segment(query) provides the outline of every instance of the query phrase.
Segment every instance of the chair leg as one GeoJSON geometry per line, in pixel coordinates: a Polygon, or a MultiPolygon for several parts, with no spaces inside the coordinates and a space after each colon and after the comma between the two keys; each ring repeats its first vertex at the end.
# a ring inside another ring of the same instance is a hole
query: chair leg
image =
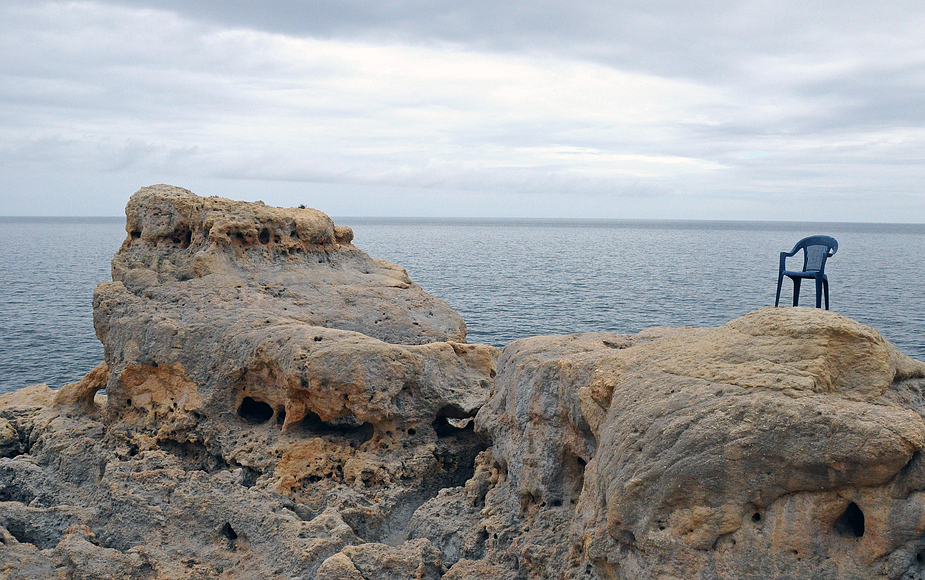
{"type": "Polygon", "coordinates": [[[775,307],[778,307],[780,298],[782,284],[783,274],[780,274],[778,279],[777,288],[776,298],[775,303],[775,307]]]}
{"type": "Polygon", "coordinates": [[[801,278],[796,278],[792,278],[794,283],[793,302],[794,307],[798,306],[800,288],[801,284],[801,278]]]}
{"type": "Polygon", "coordinates": [[[822,301],[823,279],[818,276],[815,278],[816,292],[816,308],[822,308],[822,301]]]}
{"type": "Polygon", "coordinates": [[[827,279],[823,279],[823,284],[825,303],[825,309],[829,311],[829,287],[827,279]]]}

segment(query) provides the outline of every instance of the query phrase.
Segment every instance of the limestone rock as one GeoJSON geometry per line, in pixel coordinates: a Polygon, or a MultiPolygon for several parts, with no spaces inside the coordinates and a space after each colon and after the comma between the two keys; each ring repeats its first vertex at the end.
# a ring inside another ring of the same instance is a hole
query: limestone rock
{"type": "Polygon", "coordinates": [[[464,487],[444,488],[433,498],[424,504],[416,511],[409,524],[409,539],[428,539],[441,551],[443,563],[449,567],[464,558],[479,560],[484,556],[484,544],[487,538],[487,533],[481,521],[479,510],[475,509],[478,504],[466,491],[464,487]]]}
{"type": "Polygon", "coordinates": [[[381,580],[439,580],[443,575],[444,570],[440,553],[426,538],[405,542],[399,549],[383,544],[370,543],[345,547],[343,551],[325,561],[318,571],[317,580],[348,580],[374,578],[381,580]]]}
{"type": "Polygon", "coordinates": [[[0,418],[0,457],[11,457],[17,455],[21,452],[22,445],[19,439],[19,433],[10,422],[5,419],[0,418]]]}
{"type": "MultiPolygon", "coordinates": [[[[113,282],[99,285],[94,298],[94,318],[98,334],[106,347],[106,389],[111,413],[137,412],[162,416],[178,411],[215,417],[231,411],[256,422],[273,422],[288,428],[308,418],[370,425],[378,432],[428,429],[439,416],[468,417],[484,402],[497,351],[489,346],[465,344],[465,324],[445,303],[422,292],[399,267],[369,257],[349,243],[353,233],[335,228],[328,217],[314,210],[274,208],[219,198],[202,198],[179,188],[155,185],[136,192],[126,208],[128,237],[113,261],[113,282]]],[[[87,387],[74,386],[80,393],[61,396],[86,400],[87,387]]],[[[102,367],[90,381],[97,380],[105,375],[102,367]]]]}
{"type": "MultiPolygon", "coordinates": [[[[445,340],[464,342],[466,331],[462,319],[442,301],[423,292],[400,267],[372,258],[351,244],[354,235],[349,228],[335,226],[328,216],[314,209],[278,208],[216,197],[204,198],[178,187],[159,185],[141,188],[126,206],[128,236],[112,263],[113,278],[136,296],[173,307],[190,319],[191,326],[208,326],[209,321],[195,315],[206,308],[221,327],[224,318],[234,318],[259,327],[300,324],[359,332],[395,344],[417,344],[445,340]]],[[[207,341],[210,336],[189,336],[192,340],[207,341]]],[[[184,334],[175,337],[183,343],[184,334]]]]}
{"type": "Polygon", "coordinates": [[[39,385],[0,398],[0,525],[11,549],[0,548],[0,567],[30,571],[34,577],[89,578],[195,578],[314,577],[323,563],[339,552],[367,576],[438,578],[444,569],[439,550],[426,540],[415,539],[404,546],[412,513],[444,488],[462,486],[473,472],[475,458],[488,444],[473,430],[472,418],[486,400],[495,372],[497,348],[465,344],[465,324],[445,303],[424,293],[399,267],[371,258],[350,244],[354,234],[315,210],[274,208],[217,198],[201,198],[179,188],[157,186],[140,190],[126,207],[128,237],[113,261],[113,282],[100,284],[94,297],[94,320],[107,359],[83,379],[56,392],[39,385]]]}
{"type": "Polygon", "coordinates": [[[78,382],[69,384],[62,387],[55,396],[55,405],[70,406],[75,406],[88,413],[95,411],[97,393],[105,389],[109,376],[109,366],[104,362],[97,366],[78,382]]]}
{"type": "Polygon", "coordinates": [[[101,284],[94,298],[94,320],[107,359],[83,379],[54,392],[43,384],[0,396],[0,578],[281,579],[558,579],[925,578],[925,364],[902,355],[874,330],[831,312],[802,308],[761,309],[718,328],[649,329],[631,337],[600,333],[522,339],[502,350],[464,343],[465,326],[447,305],[419,290],[400,268],[368,257],[352,245],[353,232],[314,210],[276,208],[197,196],[177,188],[157,186],[136,193],[127,207],[129,237],[113,261],[114,282],[101,284]]]}
{"type": "Polygon", "coordinates": [[[33,580],[39,578],[56,578],[56,571],[52,561],[33,544],[20,542],[11,532],[0,526],[0,578],[12,580],[33,580]]]}
{"type": "Polygon", "coordinates": [[[631,578],[691,577],[748,578],[801,577],[826,578],[898,578],[921,563],[925,477],[919,457],[925,438],[921,399],[925,364],[901,355],[875,331],[836,314],[812,309],[763,309],[715,329],[654,330],[632,337],[585,335],[527,339],[508,346],[502,354],[496,392],[477,417],[477,426],[491,436],[496,464],[506,477],[488,496],[487,511],[524,541],[553,513],[569,506],[570,525],[550,528],[554,541],[520,547],[515,541],[507,552],[523,562],[558,562],[557,573],[570,577],[631,578]],[[502,514],[519,503],[519,514],[505,520],[502,514]]]}
{"type": "Polygon", "coordinates": [[[444,580],[496,580],[505,577],[504,572],[488,562],[484,560],[474,560],[462,559],[452,566],[442,578],[444,580]]]}

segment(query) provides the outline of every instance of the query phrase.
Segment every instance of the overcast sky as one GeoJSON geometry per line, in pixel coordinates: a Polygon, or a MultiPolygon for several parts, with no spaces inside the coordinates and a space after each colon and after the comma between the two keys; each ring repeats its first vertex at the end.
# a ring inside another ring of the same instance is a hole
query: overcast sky
{"type": "Polygon", "coordinates": [[[336,216],[550,217],[925,222],[925,2],[689,0],[582,2],[567,0],[437,2],[433,1],[133,1],[57,2],[3,0],[0,11],[0,215],[120,215],[130,194],[145,185],[168,182],[197,192],[287,206],[305,204],[336,216]]]}

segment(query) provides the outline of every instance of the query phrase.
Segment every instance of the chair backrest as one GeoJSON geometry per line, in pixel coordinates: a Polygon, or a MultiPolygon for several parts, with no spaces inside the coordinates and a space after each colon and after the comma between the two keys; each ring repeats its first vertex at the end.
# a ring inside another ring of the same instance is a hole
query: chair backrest
{"type": "Polygon", "coordinates": [[[838,247],[838,243],[833,237],[817,235],[808,237],[801,240],[795,245],[792,251],[795,252],[802,248],[804,252],[804,257],[803,272],[816,271],[823,272],[826,260],[837,252],[838,247]]]}

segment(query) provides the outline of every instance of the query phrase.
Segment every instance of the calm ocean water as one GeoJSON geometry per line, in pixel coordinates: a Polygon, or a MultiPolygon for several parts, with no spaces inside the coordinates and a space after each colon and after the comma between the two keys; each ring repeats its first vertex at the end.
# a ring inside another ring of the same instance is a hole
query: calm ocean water
{"type": "MultiPolygon", "coordinates": [[[[716,326],[763,306],[773,305],[779,254],[804,236],[818,233],[836,236],[841,248],[828,264],[832,310],[875,327],[905,353],[925,361],[925,225],[555,220],[453,220],[338,218],[335,223],[353,226],[356,245],[374,256],[402,265],[425,290],[447,301],[468,323],[469,341],[500,345],[531,335],[597,331],[632,333],[651,326],[716,326]]],[[[0,393],[45,381],[54,388],[77,380],[102,360],[102,349],[92,327],[92,293],[97,282],[111,280],[109,261],[125,237],[124,218],[0,218],[0,337],[0,393]]],[[[805,282],[800,303],[813,305],[813,286],[805,282]]],[[[792,285],[786,279],[781,303],[790,304],[792,285]]]]}

